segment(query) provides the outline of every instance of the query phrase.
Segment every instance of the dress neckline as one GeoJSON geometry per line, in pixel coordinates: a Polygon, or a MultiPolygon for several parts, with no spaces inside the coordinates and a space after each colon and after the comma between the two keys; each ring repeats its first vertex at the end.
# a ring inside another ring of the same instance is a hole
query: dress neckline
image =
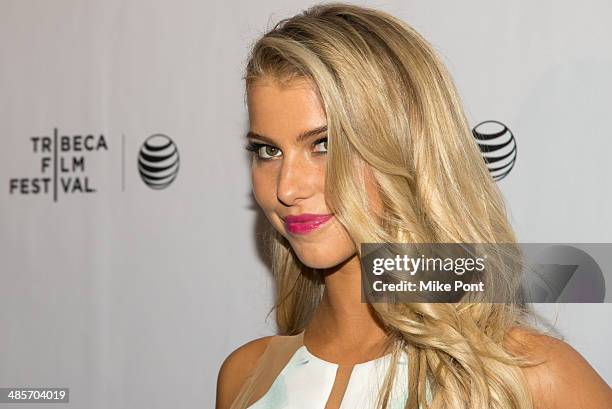
{"type": "Polygon", "coordinates": [[[392,352],[386,354],[377,358],[366,361],[353,364],[341,364],[334,362],[328,361],[312,353],[304,343],[303,338],[305,330],[303,330],[300,334],[301,339],[302,343],[301,347],[306,354],[311,358],[319,361],[326,364],[336,366],[349,366],[356,367],[369,365],[386,360],[390,359],[392,352]]]}

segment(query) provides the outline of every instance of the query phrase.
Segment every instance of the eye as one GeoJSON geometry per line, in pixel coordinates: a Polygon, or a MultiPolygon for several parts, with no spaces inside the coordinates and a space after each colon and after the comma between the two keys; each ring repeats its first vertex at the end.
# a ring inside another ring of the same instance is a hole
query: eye
{"type": "Polygon", "coordinates": [[[314,143],[315,147],[318,146],[322,147],[324,150],[321,151],[317,150],[316,151],[316,152],[321,153],[327,153],[327,144],[328,138],[326,137],[318,140],[314,143]]]}
{"type": "Polygon", "coordinates": [[[267,160],[277,156],[279,156],[274,153],[281,153],[280,149],[271,145],[254,142],[247,144],[246,149],[257,154],[257,158],[260,159],[267,160]]]}

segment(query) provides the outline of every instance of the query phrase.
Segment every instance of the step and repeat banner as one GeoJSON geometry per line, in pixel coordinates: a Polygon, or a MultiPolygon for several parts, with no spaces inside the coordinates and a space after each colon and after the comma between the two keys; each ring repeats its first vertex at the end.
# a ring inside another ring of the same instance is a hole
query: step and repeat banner
{"type": "MultiPolygon", "coordinates": [[[[252,197],[248,158],[244,145],[248,124],[242,76],[250,44],[273,24],[314,4],[307,1],[104,0],[0,0],[0,387],[68,388],[72,408],[130,408],[213,407],[218,366],[231,351],[249,340],[274,333],[274,318],[266,315],[272,303],[273,285],[260,236],[268,224],[252,197]]],[[[438,51],[455,79],[477,142],[494,139],[507,146],[501,168],[493,175],[505,196],[512,222],[522,243],[612,243],[612,182],[610,117],[612,88],[611,3],[603,0],[582,2],[479,1],[467,2],[403,0],[359,2],[395,14],[416,28],[438,51]]],[[[538,304],[538,308],[608,382],[612,382],[610,351],[612,306],[608,303],[538,304]]]]}

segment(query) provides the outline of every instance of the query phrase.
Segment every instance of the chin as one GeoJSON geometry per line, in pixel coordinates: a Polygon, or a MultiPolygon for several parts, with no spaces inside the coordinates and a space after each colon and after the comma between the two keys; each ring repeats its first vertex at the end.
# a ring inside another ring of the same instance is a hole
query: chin
{"type": "Polygon", "coordinates": [[[318,244],[307,246],[294,246],[293,248],[297,256],[303,264],[311,268],[320,269],[330,269],[339,265],[351,258],[356,253],[352,251],[345,251],[341,250],[341,246],[336,246],[319,243],[318,244]]]}

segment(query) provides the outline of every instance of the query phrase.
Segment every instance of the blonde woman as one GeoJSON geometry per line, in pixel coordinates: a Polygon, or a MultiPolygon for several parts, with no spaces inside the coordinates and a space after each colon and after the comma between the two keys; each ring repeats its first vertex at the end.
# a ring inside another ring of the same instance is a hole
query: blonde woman
{"type": "Polygon", "coordinates": [[[508,222],[503,201],[472,138],[454,83],[430,45],[409,25],[385,13],[367,8],[338,3],[315,6],[278,24],[254,44],[245,73],[250,128],[247,147],[252,153],[251,165],[254,196],[270,223],[269,244],[277,290],[275,308],[279,335],[256,339],[234,350],[221,365],[217,387],[217,409],[290,409],[461,408],[480,409],[503,408],[612,408],[612,393],[608,385],[574,349],[555,337],[540,333],[529,321],[533,314],[525,305],[481,303],[402,303],[361,303],[360,243],[513,243],[517,240],[508,222]]]}

